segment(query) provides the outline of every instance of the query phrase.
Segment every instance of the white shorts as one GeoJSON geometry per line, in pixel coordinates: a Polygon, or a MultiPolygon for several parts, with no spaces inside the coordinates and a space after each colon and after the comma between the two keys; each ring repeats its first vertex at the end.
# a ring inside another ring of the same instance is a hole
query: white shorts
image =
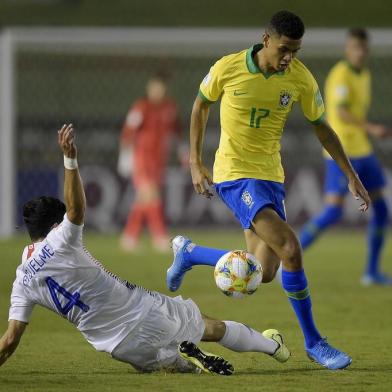
{"type": "Polygon", "coordinates": [[[178,345],[185,340],[190,341],[196,344],[201,340],[205,329],[205,324],[199,309],[195,303],[190,299],[184,300],[180,295],[174,298],[156,293],[154,296],[154,303],[151,309],[145,318],[137,328],[133,331],[115,348],[111,354],[113,358],[131,364],[135,369],[145,372],[150,372],[165,369],[165,370],[183,372],[193,372],[196,368],[181,358],[178,352],[178,345]]]}

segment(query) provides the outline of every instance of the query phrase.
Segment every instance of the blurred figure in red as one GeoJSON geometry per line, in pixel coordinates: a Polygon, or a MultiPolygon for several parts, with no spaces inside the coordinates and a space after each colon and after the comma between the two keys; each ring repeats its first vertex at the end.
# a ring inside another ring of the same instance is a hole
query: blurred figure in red
{"type": "MultiPolygon", "coordinates": [[[[131,176],[135,190],[135,197],[130,209],[127,220],[121,239],[121,246],[126,251],[132,251],[136,250],[141,231],[146,222],[152,236],[153,244],[157,251],[168,251],[169,244],[167,230],[164,217],[161,190],[168,158],[170,143],[173,136],[179,141],[181,136],[181,131],[179,117],[175,102],[167,96],[167,84],[163,77],[156,76],[149,79],[146,88],[146,96],[136,101],[131,107],[127,115],[122,131],[120,143],[119,172],[131,176]]],[[[187,161],[186,153],[179,142],[178,156],[182,164],[187,161]]]]}

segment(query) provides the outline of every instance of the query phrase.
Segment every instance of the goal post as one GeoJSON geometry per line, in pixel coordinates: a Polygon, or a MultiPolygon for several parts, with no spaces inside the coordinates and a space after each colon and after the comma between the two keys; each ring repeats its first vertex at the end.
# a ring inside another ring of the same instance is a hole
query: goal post
{"type": "Polygon", "coordinates": [[[4,237],[8,237],[14,233],[15,227],[15,197],[16,193],[15,184],[15,164],[14,155],[15,151],[14,142],[14,82],[15,78],[14,73],[14,53],[13,36],[10,31],[3,31],[0,35],[0,238],[4,237]]]}

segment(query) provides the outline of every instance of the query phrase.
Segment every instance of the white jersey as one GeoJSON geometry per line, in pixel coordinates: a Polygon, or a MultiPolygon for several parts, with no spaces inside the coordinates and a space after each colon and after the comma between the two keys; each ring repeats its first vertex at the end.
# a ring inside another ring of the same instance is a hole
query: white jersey
{"type": "Polygon", "coordinates": [[[23,253],[22,262],[17,269],[12,291],[9,319],[25,322],[29,321],[34,305],[38,304],[52,310],[72,322],[84,336],[97,350],[111,353],[116,346],[134,329],[143,321],[153,304],[154,294],[140,287],[121,280],[116,276],[105,270],[101,264],[93,258],[87,250],[83,247],[82,236],[83,227],[71,223],[66,214],[62,223],[51,231],[43,241],[27,246],[23,253]]]}

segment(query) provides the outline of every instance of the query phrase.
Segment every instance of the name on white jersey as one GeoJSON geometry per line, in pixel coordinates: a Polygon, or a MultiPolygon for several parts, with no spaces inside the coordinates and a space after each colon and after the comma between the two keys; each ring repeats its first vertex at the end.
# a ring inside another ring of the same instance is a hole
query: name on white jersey
{"type": "Polygon", "coordinates": [[[25,274],[23,278],[23,283],[26,287],[31,280],[45,265],[54,255],[54,252],[49,245],[45,244],[38,255],[29,259],[26,264],[24,271],[25,274]]]}

